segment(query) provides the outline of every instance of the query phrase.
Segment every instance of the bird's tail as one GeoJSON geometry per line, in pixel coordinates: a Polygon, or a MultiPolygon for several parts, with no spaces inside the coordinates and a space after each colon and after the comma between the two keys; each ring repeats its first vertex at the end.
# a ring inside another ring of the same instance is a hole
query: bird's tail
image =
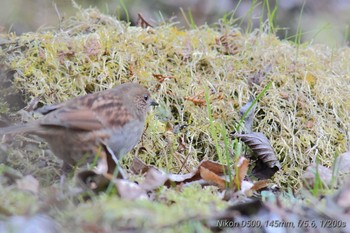
{"type": "Polygon", "coordinates": [[[33,131],[33,125],[24,123],[25,124],[21,124],[7,127],[0,128],[0,135],[11,134],[17,134],[24,133],[28,133],[33,131]]]}

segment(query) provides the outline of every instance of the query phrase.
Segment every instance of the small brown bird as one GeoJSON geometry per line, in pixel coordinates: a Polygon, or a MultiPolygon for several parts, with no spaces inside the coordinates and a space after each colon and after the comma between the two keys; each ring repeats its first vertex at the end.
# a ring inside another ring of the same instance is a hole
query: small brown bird
{"type": "Polygon", "coordinates": [[[149,91],[141,85],[133,83],[124,83],[112,89],[74,98],[66,102],[41,108],[38,111],[46,116],[38,120],[24,124],[4,128],[0,128],[0,135],[11,133],[20,133],[37,135],[47,141],[55,155],[63,160],[63,167],[66,168],[86,163],[92,162],[102,143],[110,148],[118,159],[122,158],[126,154],[138,143],[143,133],[146,115],[150,107],[158,105],[150,96],[149,91]]]}

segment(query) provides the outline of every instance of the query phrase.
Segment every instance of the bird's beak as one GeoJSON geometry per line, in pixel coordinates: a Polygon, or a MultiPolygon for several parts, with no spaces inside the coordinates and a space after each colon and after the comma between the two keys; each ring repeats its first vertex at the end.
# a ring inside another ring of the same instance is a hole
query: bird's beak
{"type": "Polygon", "coordinates": [[[153,100],[152,100],[150,104],[152,106],[158,106],[159,104],[153,100]]]}

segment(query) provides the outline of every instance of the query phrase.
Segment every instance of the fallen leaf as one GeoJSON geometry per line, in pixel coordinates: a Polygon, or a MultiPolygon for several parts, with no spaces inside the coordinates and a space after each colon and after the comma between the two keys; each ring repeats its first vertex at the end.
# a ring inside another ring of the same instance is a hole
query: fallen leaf
{"type": "Polygon", "coordinates": [[[272,177],[279,169],[279,168],[275,166],[276,167],[271,168],[265,165],[267,164],[260,159],[257,159],[255,162],[254,166],[252,169],[252,175],[260,179],[268,179],[272,177]]]}
{"type": "MultiPolygon", "coordinates": [[[[153,166],[147,165],[136,157],[135,156],[132,168],[133,171],[138,174],[144,174],[144,179],[137,184],[126,180],[116,179],[110,174],[98,174],[94,171],[83,171],[78,173],[78,180],[83,188],[90,190],[96,193],[106,190],[106,189],[110,182],[113,182],[118,191],[120,197],[128,199],[148,198],[147,192],[153,191],[164,185],[165,186],[170,187],[178,185],[189,184],[196,182],[199,182],[202,186],[207,185],[214,184],[223,190],[229,187],[229,181],[226,180],[229,173],[228,167],[216,162],[208,160],[201,162],[196,169],[189,173],[185,174],[168,174],[153,166]]],[[[249,161],[241,156],[238,166],[238,178],[240,186],[239,186],[242,193],[254,187],[254,183],[243,180],[247,174],[249,161]]],[[[256,186],[251,192],[258,190],[256,186]]]]}
{"type": "Polygon", "coordinates": [[[163,185],[167,181],[168,177],[168,175],[164,172],[163,172],[156,168],[150,165],[146,173],[145,174],[145,178],[143,182],[140,182],[140,187],[147,191],[155,190],[156,189],[163,185]]]}
{"type": "Polygon", "coordinates": [[[147,172],[149,168],[149,166],[147,165],[141,160],[136,156],[134,156],[133,162],[131,168],[130,168],[133,173],[136,174],[143,174],[147,172]]]}
{"type": "Polygon", "coordinates": [[[200,175],[205,181],[211,182],[215,184],[222,190],[224,190],[226,187],[227,182],[221,177],[217,175],[213,172],[203,167],[199,167],[200,175]]]}
{"type": "MultiPolygon", "coordinates": [[[[249,160],[245,159],[244,157],[240,157],[238,164],[237,163],[238,169],[237,168],[238,172],[238,180],[240,184],[241,184],[246,175],[247,175],[249,163],[249,160]]],[[[234,179],[236,179],[235,177],[234,179]]]]}
{"type": "Polygon", "coordinates": [[[350,172],[350,152],[346,152],[338,156],[335,162],[335,166],[337,166],[337,168],[338,172],[343,173],[349,174],[350,172]]]}
{"type": "Polygon", "coordinates": [[[204,98],[200,98],[195,96],[191,97],[185,97],[185,100],[192,101],[190,102],[195,103],[193,104],[197,106],[201,106],[205,105],[206,102],[204,98]]]}
{"type": "Polygon", "coordinates": [[[258,161],[257,164],[260,165],[253,169],[253,174],[259,178],[265,179],[269,178],[277,171],[281,168],[281,166],[269,141],[264,134],[257,132],[253,132],[248,134],[241,134],[235,133],[231,134],[232,137],[241,139],[247,146],[251,148],[254,153],[257,157],[258,161]]]}
{"type": "Polygon", "coordinates": [[[144,189],[139,185],[133,182],[127,180],[119,179],[115,179],[117,180],[113,180],[113,182],[115,185],[118,191],[119,196],[124,199],[129,200],[144,199],[148,199],[148,196],[145,189],[144,189]]]}
{"type": "Polygon", "coordinates": [[[302,176],[306,183],[309,187],[313,187],[315,184],[316,172],[318,172],[320,179],[326,186],[330,185],[332,180],[332,170],[319,164],[313,164],[307,167],[307,168],[302,176]]]}
{"type": "Polygon", "coordinates": [[[256,191],[260,190],[267,187],[269,182],[267,181],[269,180],[260,180],[256,182],[255,182],[253,186],[252,185],[251,190],[256,191]]]}
{"type": "Polygon", "coordinates": [[[219,176],[230,174],[229,173],[227,166],[225,166],[219,163],[213,161],[207,160],[201,162],[195,170],[189,173],[180,175],[178,174],[168,174],[168,179],[165,183],[166,186],[170,186],[173,184],[190,183],[192,182],[201,180],[202,178],[200,174],[200,168],[202,167],[214,173],[219,176]]]}
{"type": "Polygon", "coordinates": [[[176,77],[172,76],[165,76],[161,74],[153,74],[153,77],[157,79],[160,83],[162,83],[166,80],[169,79],[173,79],[176,77]]]}

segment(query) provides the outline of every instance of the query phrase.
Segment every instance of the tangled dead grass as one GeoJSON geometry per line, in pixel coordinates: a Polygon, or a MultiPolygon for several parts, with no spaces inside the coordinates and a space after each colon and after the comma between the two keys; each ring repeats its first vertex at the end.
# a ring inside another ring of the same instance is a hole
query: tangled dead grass
{"type": "MultiPolygon", "coordinates": [[[[180,30],[170,23],[151,28],[135,27],[102,14],[95,9],[80,10],[76,16],[65,21],[56,29],[20,35],[4,35],[5,42],[0,51],[1,58],[10,69],[15,71],[13,84],[23,92],[27,102],[39,96],[42,103],[49,104],[63,101],[75,96],[106,89],[124,82],[138,82],[150,89],[154,96],[161,105],[148,117],[148,125],[138,155],[145,161],[172,172],[188,172],[204,158],[217,159],[216,149],[210,133],[210,124],[204,96],[208,90],[215,127],[220,128],[223,124],[227,131],[233,131],[236,123],[239,119],[239,110],[249,99],[253,92],[258,92],[271,80],[272,86],[258,103],[253,130],[264,133],[270,141],[283,167],[274,177],[274,182],[284,187],[300,188],[302,171],[318,158],[323,165],[329,166],[333,163],[335,154],[349,150],[350,102],[350,52],[349,48],[340,48],[334,49],[321,45],[299,44],[280,40],[274,35],[258,31],[242,35],[239,30],[227,25],[219,25],[216,29],[205,26],[190,30],[180,30]],[[260,86],[250,84],[257,79],[262,82],[260,86]],[[186,125],[184,129],[176,130],[186,125]]],[[[224,135],[218,134],[219,141],[223,141],[224,135]]],[[[131,163],[131,158],[124,162],[131,163]]]]}

